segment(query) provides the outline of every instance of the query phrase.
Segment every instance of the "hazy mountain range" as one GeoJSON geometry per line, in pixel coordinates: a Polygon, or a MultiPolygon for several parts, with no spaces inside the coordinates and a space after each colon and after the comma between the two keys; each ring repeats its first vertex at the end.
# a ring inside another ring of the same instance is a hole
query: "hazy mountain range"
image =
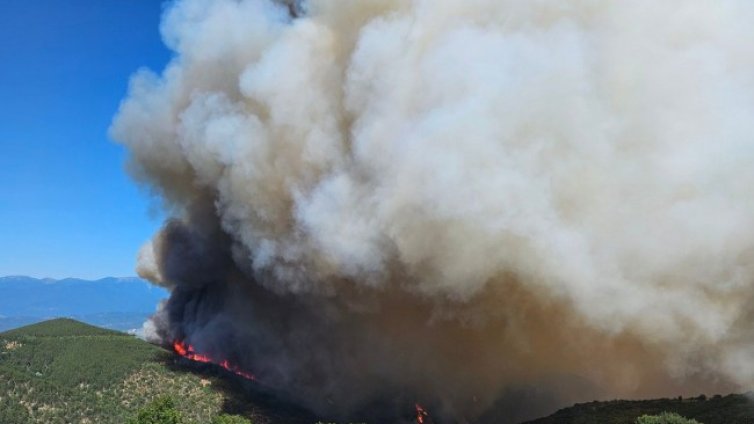
{"type": "Polygon", "coordinates": [[[72,278],[58,280],[50,279],[39,279],[23,276],[0,277],[0,331],[56,317],[69,317],[100,326],[124,331],[139,328],[146,318],[153,313],[160,300],[167,297],[167,291],[138,278],[120,278],[110,277],[92,281],[72,278]]]}

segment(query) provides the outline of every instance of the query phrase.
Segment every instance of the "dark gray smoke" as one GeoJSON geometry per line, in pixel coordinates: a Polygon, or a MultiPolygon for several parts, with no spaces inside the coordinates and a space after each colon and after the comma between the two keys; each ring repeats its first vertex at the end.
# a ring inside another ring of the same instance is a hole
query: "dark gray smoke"
{"type": "Polygon", "coordinates": [[[739,388],[753,383],[752,285],[754,250],[754,3],[742,0],[596,1],[390,0],[282,2],[267,0],[180,0],[171,5],[161,25],[165,42],[177,55],[160,77],[144,70],[136,74],[112,128],[112,136],[130,149],[130,173],[163,200],[171,220],[139,253],[138,274],[172,290],[172,297],[146,326],[150,337],[163,343],[184,338],[199,350],[240,363],[266,383],[323,414],[345,416],[381,410],[385,417],[401,416],[403,406],[418,400],[449,421],[510,420],[547,413],[556,405],[599,397],[664,396],[739,388]]]}

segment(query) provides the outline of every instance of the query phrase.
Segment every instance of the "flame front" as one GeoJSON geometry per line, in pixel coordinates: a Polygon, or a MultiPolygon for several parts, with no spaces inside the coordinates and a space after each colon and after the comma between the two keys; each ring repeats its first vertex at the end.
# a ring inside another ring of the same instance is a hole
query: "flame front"
{"type": "Polygon", "coordinates": [[[420,405],[417,403],[416,405],[415,403],[416,415],[416,423],[419,424],[424,424],[426,419],[428,415],[427,411],[420,405]]]}
{"type": "Polygon", "coordinates": [[[176,339],[173,343],[173,349],[178,355],[196,362],[215,364],[237,375],[250,380],[256,380],[256,377],[252,374],[243,370],[238,365],[231,363],[228,359],[217,360],[205,354],[197,353],[192,345],[176,339]]]}
{"type": "MultiPolygon", "coordinates": [[[[233,373],[246,379],[256,381],[256,377],[252,374],[243,370],[238,365],[231,363],[228,359],[221,360],[217,360],[206,354],[198,353],[192,345],[180,340],[175,340],[172,346],[175,353],[184,358],[197,362],[215,364],[233,373]]],[[[427,411],[420,405],[416,402],[415,407],[417,424],[425,424],[429,415],[427,411]]]]}

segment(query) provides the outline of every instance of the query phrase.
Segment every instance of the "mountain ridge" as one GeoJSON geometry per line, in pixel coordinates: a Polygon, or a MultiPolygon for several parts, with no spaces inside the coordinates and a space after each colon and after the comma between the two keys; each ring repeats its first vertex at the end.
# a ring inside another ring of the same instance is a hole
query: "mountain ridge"
{"type": "Polygon", "coordinates": [[[72,317],[91,324],[125,331],[139,328],[142,324],[154,311],[159,302],[168,296],[168,291],[136,277],[105,277],[95,280],[88,280],[76,278],[56,279],[42,279],[24,276],[0,276],[0,331],[57,317],[72,317]]]}

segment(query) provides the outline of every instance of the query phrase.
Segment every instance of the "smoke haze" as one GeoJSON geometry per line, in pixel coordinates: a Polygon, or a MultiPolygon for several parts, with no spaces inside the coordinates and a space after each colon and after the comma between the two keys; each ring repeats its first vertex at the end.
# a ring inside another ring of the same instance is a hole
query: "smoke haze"
{"type": "Polygon", "coordinates": [[[741,0],[598,1],[396,0],[277,2],[269,0],[180,0],[169,5],[162,23],[163,38],[176,55],[161,75],[138,71],[110,131],[129,150],[131,174],[160,198],[171,219],[139,252],[138,273],[173,292],[147,327],[155,341],[186,339],[200,350],[229,358],[253,371],[263,381],[321,413],[345,417],[371,408],[400,416],[403,402],[421,401],[449,421],[512,420],[544,414],[563,403],[609,397],[665,396],[749,387],[754,381],[753,285],[754,259],[754,2],[741,0]]]}

